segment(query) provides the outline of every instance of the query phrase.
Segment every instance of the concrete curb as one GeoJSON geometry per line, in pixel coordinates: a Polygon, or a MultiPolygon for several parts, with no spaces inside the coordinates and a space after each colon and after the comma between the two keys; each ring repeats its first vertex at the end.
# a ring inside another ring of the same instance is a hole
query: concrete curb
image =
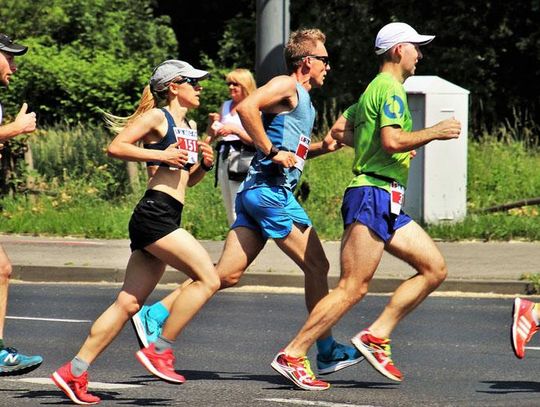
{"type": "MultiPolygon", "coordinates": [[[[42,266],[35,266],[13,265],[12,279],[28,282],[69,283],[77,282],[88,283],[104,282],[109,283],[121,283],[124,277],[125,269],[111,268],[56,266],[52,267],[42,266]]],[[[531,293],[531,284],[525,281],[507,280],[487,280],[447,279],[437,291],[445,292],[466,292],[523,295],[531,293]]],[[[304,276],[299,273],[253,272],[247,271],[241,280],[238,286],[252,286],[291,287],[300,288],[304,287],[304,276]]],[[[369,289],[370,293],[392,293],[404,279],[384,277],[375,277],[372,281],[369,289]]],[[[179,284],[186,280],[185,274],[167,269],[160,283],[167,284],[179,284]]],[[[339,276],[329,275],[329,287],[335,287],[339,280],[339,276]]]]}

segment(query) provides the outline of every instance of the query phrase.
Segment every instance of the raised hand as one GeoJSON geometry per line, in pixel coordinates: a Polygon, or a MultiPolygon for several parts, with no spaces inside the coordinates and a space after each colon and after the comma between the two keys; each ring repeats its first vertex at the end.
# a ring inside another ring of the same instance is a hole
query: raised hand
{"type": "Polygon", "coordinates": [[[29,133],[34,131],[36,128],[36,116],[35,112],[27,113],[28,105],[24,102],[21,108],[15,119],[15,122],[19,130],[19,134],[29,133]]]}

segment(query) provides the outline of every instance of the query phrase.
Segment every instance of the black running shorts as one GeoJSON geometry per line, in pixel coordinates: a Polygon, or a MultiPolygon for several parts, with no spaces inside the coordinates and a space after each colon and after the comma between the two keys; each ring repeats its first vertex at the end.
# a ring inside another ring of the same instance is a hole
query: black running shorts
{"type": "Polygon", "coordinates": [[[135,208],[129,223],[129,234],[131,242],[130,246],[132,251],[141,250],[165,236],[178,229],[180,226],[183,204],[178,201],[169,195],[160,191],[152,190],[147,190],[145,194],[135,208]]]}

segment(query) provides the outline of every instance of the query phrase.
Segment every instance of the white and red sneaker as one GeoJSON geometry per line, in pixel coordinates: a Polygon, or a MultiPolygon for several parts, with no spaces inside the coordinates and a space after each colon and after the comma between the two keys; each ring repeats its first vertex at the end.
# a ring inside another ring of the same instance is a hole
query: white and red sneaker
{"type": "Polygon", "coordinates": [[[175,358],[172,349],[168,349],[162,353],[157,353],[155,349],[155,344],[151,343],[150,345],[136,352],[136,356],[140,363],[151,373],[164,380],[172,383],[181,384],[186,381],[185,377],[177,373],[174,369],[175,358]]]}
{"type": "Polygon", "coordinates": [[[403,374],[396,368],[391,358],[391,350],[390,339],[386,338],[378,338],[372,335],[369,330],[363,330],[351,339],[351,341],[354,345],[364,356],[367,361],[379,372],[388,378],[392,380],[400,382],[403,378],[403,374]]]}
{"type": "Polygon", "coordinates": [[[331,384],[317,379],[311,369],[309,360],[305,356],[297,358],[286,355],[282,350],[275,357],[271,364],[272,368],[289,380],[293,382],[296,386],[302,389],[316,391],[325,390],[329,388],[331,384]]]}
{"type": "Polygon", "coordinates": [[[525,357],[525,346],[531,339],[538,329],[535,321],[533,315],[535,303],[527,300],[516,298],[514,301],[512,316],[513,314],[513,321],[511,329],[511,341],[513,350],[516,356],[521,359],[525,357]]]}
{"type": "Polygon", "coordinates": [[[88,384],[88,373],[84,372],[81,376],[76,377],[72,374],[71,367],[71,361],[61,367],[53,373],[51,377],[54,383],[75,403],[81,405],[91,405],[98,404],[102,399],[87,392],[88,384]]]}

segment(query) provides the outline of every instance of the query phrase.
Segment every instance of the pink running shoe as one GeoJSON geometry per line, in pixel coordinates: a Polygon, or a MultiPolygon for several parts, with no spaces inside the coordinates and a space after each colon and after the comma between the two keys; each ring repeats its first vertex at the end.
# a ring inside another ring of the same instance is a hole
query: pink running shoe
{"type": "Polygon", "coordinates": [[[531,339],[538,329],[533,316],[534,303],[530,301],[517,298],[514,300],[513,311],[513,321],[511,331],[511,341],[513,350],[516,356],[521,359],[525,357],[525,346],[531,339]]]}
{"type": "Polygon", "coordinates": [[[309,360],[305,357],[295,358],[287,355],[281,350],[275,357],[271,364],[272,368],[291,381],[298,387],[305,390],[319,391],[328,389],[331,384],[317,379],[311,369],[309,360]]]}
{"type": "Polygon", "coordinates": [[[98,404],[102,399],[87,392],[88,384],[88,373],[86,372],[78,377],[73,376],[71,369],[71,361],[61,367],[53,373],[51,377],[54,383],[75,403],[81,405],[91,405],[98,404]]]}
{"type": "Polygon", "coordinates": [[[175,372],[174,368],[175,358],[172,349],[168,349],[162,353],[157,353],[155,349],[155,344],[151,343],[150,345],[136,352],[136,356],[140,363],[151,373],[164,380],[172,383],[181,384],[186,381],[185,377],[175,372]]]}
{"type": "Polygon", "coordinates": [[[403,378],[402,374],[395,366],[391,358],[391,350],[390,339],[386,338],[382,339],[372,335],[369,330],[363,330],[351,339],[351,341],[355,346],[364,356],[367,361],[379,372],[388,378],[392,380],[400,382],[403,378]]]}

